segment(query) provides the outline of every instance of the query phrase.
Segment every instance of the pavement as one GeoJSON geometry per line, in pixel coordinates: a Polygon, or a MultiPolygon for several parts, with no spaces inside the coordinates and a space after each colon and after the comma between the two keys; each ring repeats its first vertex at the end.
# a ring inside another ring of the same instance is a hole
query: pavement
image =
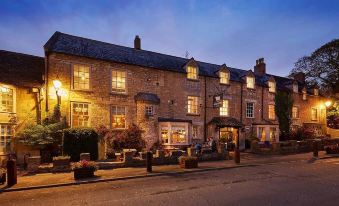
{"type": "Polygon", "coordinates": [[[131,205],[135,206],[142,205],[166,205],[187,206],[192,205],[196,206],[203,205],[270,205],[281,206],[308,205],[337,206],[339,201],[339,158],[327,158],[311,159],[306,157],[295,161],[285,161],[291,159],[285,156],[283,161],[279,161],[254,167],[237,167],[232,169],[207,171],[191,173],[179,173],[156,177],[120,180],[64,187],[59,187],[4,193],[0,193],[0,206],[15,206],[46,205],[53,206],[66,205],[131,205]]]}
{"type": "MultiPolygon", "coordinates": [[[[18,184],[17,184],[9,188],[4,185],[0,190],[0,192],[8,192],[35,189],[57,187],[100,182],[115,181],[140,178],[163,176],[179,173],[191,173],[218,170],[230,169],[240,167],[252,167],[256,166],[286,162],[309,161],[315,161],[312,157],[312,153],[308,153],[288,155],[256,155],[249,153],[242,153],[241,158],[241,164],[236,164],[231,160],[207,162],[199,162],[199,168],[195,169],[183,169],[176,165],[171,165],[153,166],[153,173],[147,173],[145,168],[121,168],[106,170],[99,170],[95,172],[96,177],[83,180],[74,180],[72,172],[66,173],[47,173],[30,175],[18,176],[18,184]]],[[[329,158],[333,158],[333,156],[326,155],[323,151],[319,153],[319,158],[324,159],[329,158]]]]}

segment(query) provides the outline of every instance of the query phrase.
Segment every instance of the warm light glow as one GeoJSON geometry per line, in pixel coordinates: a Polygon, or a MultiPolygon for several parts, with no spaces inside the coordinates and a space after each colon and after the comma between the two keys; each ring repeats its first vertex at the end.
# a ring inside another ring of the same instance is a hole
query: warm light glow
{"type": "Polygon", "coordinates": [[[53,83],[54,87],[56,90],[57,91],[61,88],[62,84],[59,80],[53,80],[53,83]]]}
{"type": "Polygon", "coordinates": [[[67,95],[66,91],[64,89],[61,89],[57,90],[57,95],[60,97],[66,97],[67,95]]]}
{"type": "Polygon", "coordinates": [[[0,91],[3,93],[8,93],[9,92],[9,88],[4,87],[0,87],[0,91]]]}
{"type": "Polygon", "coordinates": [[[332,102],[330,101],[326,101],[325,104],[326,107],[328,107],[332,105],[332,102]]]}

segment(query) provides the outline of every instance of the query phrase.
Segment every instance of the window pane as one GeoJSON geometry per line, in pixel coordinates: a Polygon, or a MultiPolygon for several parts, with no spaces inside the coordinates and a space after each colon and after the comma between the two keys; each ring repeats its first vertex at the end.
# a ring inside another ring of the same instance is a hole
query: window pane
{"type": "Polygon", "coordinates": [[[192,79],[197,79],[197,68],[192,66],[188,66],[187,69],[187,78],[192,79]]]}
{"type": "Polygon", "coordinates": [[[1,104],[0,107],[0,112],[14,112],[13,109],[13,100],[14,102],[13,95],[13,89],[2,87],[1,86],[0,95],[1,104]]]}
{"type": "Polygon", "coordinates": [[[74,65],[73,68],[73,89],[89,90],[90,74],[90,68],[89,66],[81,65],[74,65]]]}
{"type": "Polygon", "coordinates": [[[72,115],[71,113],[72,119],[72,127],[89,126],[89,104],[87,103],[72,103],[72,115]]]}
{"type": "Polygon", "coordinates": [[[190,96],[188,96],[187,107],[188,111],[187,109],[187,112],[193,114],[198,114],[198,97],[190,96]]]}
{"type": "Polygon", "coordinates": [[[254,116],[253,110],[254,108],[254,104],[255,103],[250,102],[246,103],[246,117],[249,118],[253,118],[254,116]]]}
{"type": "Polygon", "coordinates": [[[222,106],[220,108],[220,116],[228,116],[228,100],[223,100],[222,102],[222,106]]]}
{"type": "Polygon", "coordinates": [[[126,86],[126,73],[127,72],[123,71],[112,70],[112,91],[117,92],[125,92],[126,86]]]}
{"type": "Polygon", "coordinates": [[[122,106],[112,106],[111,120],[112,122],[112,128],[117,129],[121,129],[126,128],[126,108],[122,106]]]}

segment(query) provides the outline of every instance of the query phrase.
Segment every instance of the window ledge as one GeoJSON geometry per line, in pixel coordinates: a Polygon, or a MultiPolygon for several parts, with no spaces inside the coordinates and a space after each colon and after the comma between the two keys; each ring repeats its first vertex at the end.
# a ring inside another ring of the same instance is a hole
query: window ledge
{"type": "Polygon", "coordinates": [[[195,79],[186,78],[188,81],[197,82],[201,81],[198,79],[195,79]]]}
{"type": "Polygon", "coordinates": [[[188,113],[185,115],[190,116],[200,116],[200,114],[188,113]]]}
{"type": "Polygon", "coordinates": [[[111,90],[110,95],[116,95],[127,96],[129,95],[125,92],[116,92],[112,91],[111,90]]]}
{"type": "Polygon", "coordinates": [[[230,83],[219,83],[220,85],[225,86],[230,86],[230,83]]]}

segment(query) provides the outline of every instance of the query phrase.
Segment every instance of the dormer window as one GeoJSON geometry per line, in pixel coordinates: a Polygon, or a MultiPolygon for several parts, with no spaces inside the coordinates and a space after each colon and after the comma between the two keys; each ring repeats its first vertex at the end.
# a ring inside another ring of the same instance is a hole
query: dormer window
{"type": "Polygon", "coordinates": [[[294,93],[298,93],[298,84],[297,83],[293,83],[293,91],[294,93]]]}
{"type": "Polygon", "coordinates": [[[319,90],[316,88],[314,88],[314,95],[317,96],[319,95],[319,90]]]}
{"type": "Polygon", "coordinates": [[[250,76],[247,76],[246,79],[247,88],[252,89],[254,89],[254,80],[255,82],[254,77],[250,76]]]}
{"type": "Polygon", "coordinates": [[[276,83],[274,81],[270,81],[268,82],[269,88],[269,92],[274,93],[276,92],[276,83]]]}
{"type": "Polygon", "coordinates": [[[220,80],[220,84],[229,84],[230,74],[229,72],[225,71],[220,71],[219,74],[220,80]]]}
{"type": "Polygon", "coordinates": [[[191,66],[187,66],[187,78],[190,79],[197,80],[198,78],[198,71],[197,67],[191,66]]]}
{"type": "Polygon", "coordinates": [[[302,98],[303,100],[307,100],[307,92],[305,88],[304,88],[302,92],[302,96],[303,94],[302,98]]]}

